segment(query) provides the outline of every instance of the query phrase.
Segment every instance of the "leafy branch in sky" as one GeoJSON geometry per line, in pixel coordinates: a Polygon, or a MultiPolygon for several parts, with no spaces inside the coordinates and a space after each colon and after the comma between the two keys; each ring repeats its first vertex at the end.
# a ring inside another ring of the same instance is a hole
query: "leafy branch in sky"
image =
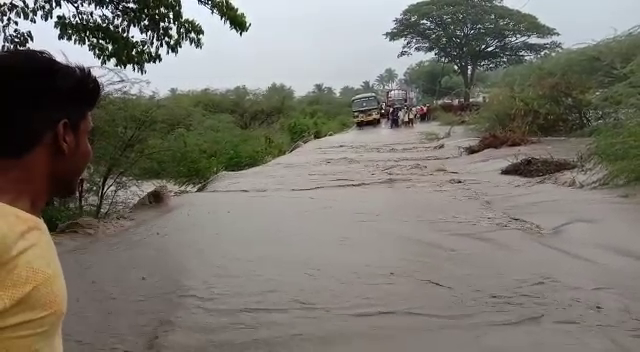
{"type": "MultiPolygon", "coordinates": [[[[34,41],[33,34],[25,25],[51,21],[58,32],[58,38],[85,47],[104,65],[111,61],[116,67],[123,68],[130,67],[141,73],[145,73],[147,64],[161,62],[163,54],[177,54],[185,44],[202,49],[204,32],[202,25],[194,20],[184,16],[181,0],[11,0],[0,3],[0,35],[2,39],[2,48],[25,48],[34,41]]],[[[206,9],[213,15],[217,16],[232,30],[241,35],[249,31],[250,25],[243,13],[229,0],[197,0],[198,5],[206,9]]]]}

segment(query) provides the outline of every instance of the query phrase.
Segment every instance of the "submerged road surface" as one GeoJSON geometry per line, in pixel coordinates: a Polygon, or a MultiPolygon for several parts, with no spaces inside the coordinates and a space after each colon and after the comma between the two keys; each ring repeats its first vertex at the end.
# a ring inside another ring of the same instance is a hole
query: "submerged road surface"
{"type": "Polygon", "coordinates": [[[154,219],[112,236],[61,244],[60,251],[69,287],[69,313],[65,322],[65,342],[67,351],[483,351],[640,351],[640,206],[611,192],[578,190],[552,184],[498,175],[498,170],[517,154],[533,153],[562,155],[576,151],[571,141],[555,141],[529,147],[486,151],[472,156],[459,156],[458,147],[471,143],[457,130],[441,148],[425,139],[425,130],[447,131],[441,127],[421,125],[412,129],[390,130],[382,127],[356,130],[317,141],[261,167],[217,178],[205,192],[181,196],[154,219]]]}

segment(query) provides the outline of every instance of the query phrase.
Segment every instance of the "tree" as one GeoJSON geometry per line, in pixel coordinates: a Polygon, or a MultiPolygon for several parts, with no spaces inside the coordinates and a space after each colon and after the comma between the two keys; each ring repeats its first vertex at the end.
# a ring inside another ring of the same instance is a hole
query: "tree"
{"type": "Polygon", "coordinates": [[[371,82],[372,81],[366,80],[362,82],[360,86],[360,90],[364,93],[376,92],[374,91],[376,90],[375,88],[371,82]]]}
{"type": "Polygon", "coordinates": [[[310,93],[312,95],[317,95],[324,94],[325,92],[326,87],[325,86],[323,83],[315,83],[310,93]]]}
{"type": "Polygon", "coordinates": [[[308,94],[313,95],[324,96],[328,96],[335,97],[336,95],[335,90],[331,87],[325,86],[324,83],[316,83],[308,94]]]}
{"type": "Polygon", "coordinates": [[[360,93],[359,89],[348,85],[342,87],[339,92],[339,97],[341,98],[345,98],[349,99],[360,93]]]}
{"type": "Polygon", "coordinates": [[[379,89],[384,90],[386,87],[386,82],[385,78],[383,74],[379,74],[374,81],[375,87],[377,87],[379,89]]]}
{"type": "Polygon", "coordinates": [[[162,151],[151,148],[145,143],[155,134],[154,128],[157,124],[154,120],[154,114],[158,105],[148,98],[135,96],[120,96],[116,98],[106,95],[102,101],[99,108],[94,113],[97,122],[94,128],[92,139],[94,157],[89,178],[97,180],[97,184],[91,193],[97,194],[97,202],[94,209],[96,219],[110,212],[113,207],[117,205],[118,194],[127,187],[126,173],[130,171],[146,157],[162,151]]]}
{"type": "Polygon", "coordinates": [[[377,76],[374,82],[377,87],[382,90],[390,89],[394,88],[397,82],[398,78],[398,74],[394,69],[390,68],[386,68],[382,73],[377,76]]]}
{"type": "MultiPolygon", "coordinates": [[[[104,65],[112,61],[116,67],[123,68],[131,67],[141,73],[146,73],[146,64],[162,62],[162,54],[176,54],[186,44],[202,49],[204,32],[202,25],[190,18],[184,17],[181,0],[167,0],[149,1],[127,0],[110,1],[98,0],[9,0],[0,3],[0,34],[3,48],[25,48],[34,40],[32,32],[21,28],[24,24],[53,21],[54,28],[58,31],[58,39],[68,41],[86,48],[104,65]]],[[[196,0],[199,5],[218,17],[234,31],[241,35],[249,31],[250,25],[243,13],[229,0],[196,0]]]]}
{"type": "Polygon", "coordinates": [[[263,99],[268,102],[273,102],[287,107],[292,104],[295,99],[295,91],[291,87],[281,83],[272,83],[264,92],[263,99]]]}
{"type": "Polygon", "coordinates": [[[409,66],[404,73],[404,78],[408,84],[420,92],[423,96],[435,99],[448,96],[457,96],[462,94],[464,89],[461,79],[457,76],[456,69],[452,64],[440,63],[434,60],[423,60],[409,66]]]}
{"type": "Polygon", "coordinates": [[[399,76],[395,69],[391,68],[387,68],[383,71],[383,75],[387,84],[389,89],[393,88],[396,84],[399,76]]]}
{"type": "Polygon", "coordinates": [[[383,35],[390,41],[403,41],[403,47],[398,57],[411,55],[413,52],[432,53],[438,61],[453,64],[464,84],[464,99],[468,102],[470,98],[470,90],[475,82],[477,72],[482,69],[490,70],[513,64],[521,63],[560,48],[560,44],[550,39],[559,35],[555,29],[543,24],[535,16],[504,6],[500,0],[427,0],[410,5],[395,19],[393,28],[383,35]]]}

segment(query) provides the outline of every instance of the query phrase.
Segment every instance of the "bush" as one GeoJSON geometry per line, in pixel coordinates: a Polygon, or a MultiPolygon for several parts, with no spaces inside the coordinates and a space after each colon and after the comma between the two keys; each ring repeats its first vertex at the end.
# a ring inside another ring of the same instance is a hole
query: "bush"
{"type": "Polygon", "coordinates": [[[566,50],[553,56],[505,70],[491,92],[488,103],[482,108],[474,122],[481,131],[502,133],[506,132],[542,136],[571,135],[591,136],[595,141],[590,151],[590,156],[607,167],[609,181],[618,184],[640,184],[640,32],[634,29],[620,35],[577,49],[566,50]]]}
{"type": "Polygon", "coordinates": [[[78,209],[68,203],[59,201],[55,201],[49,203],[44,209],[42,214],[42,218],[50,232],[55,232],[61,224],[63,224],[75,219],[80,215],[77,210],[78,209]]]}
{"type": "Polygon", "coordinates": [[[638,70],[640,66],[640,33],[630,32],[578,49],[570,49],[534,62],[510,68],[503,72],[491,93],[488,102],[481,110],[475,122],[483,131],[511,130],[515,129],[542,136],[567,135],[590,127],[595,124],[618,119],[621,107],[628,104],[630,100],[638,100],[637,95],[638,70]]]}
{"type": "Polygon", "coordinates": [[[637,117],[624,122],[612,123],[597,130],[594,134],[594,142],[591,148],[591,156],[608,168],[607,181],[614,184],[640,184],[640,115],[635,116],[637,117]]]}
{"type": "MultiPolygon", "coordinates": [[[[184,186],[197,185],[204,182],[220,171],[238,171],[257,166],[287,152],[294,143],[307,136],[321,138],[330,133],[336,133],[352,125],[350,101],[336,96],[332,90],[317,91],[297,98],[291,88],[281,84],[274,84],[264,90],[251,90],[242,86],[227,90],[208,90],[180,92],[173,91],[169,96],[161,97],[119,92],[106,95],[94,113],[94,127],[92,138],[94,157],[87,180],[86,208],[93,211],[93,216],[100,218],[123,206],[118,203],[118,195],[135,181],[146,180],[163,180],[184,186]]],[[[46,209],[47,222],[53,228],[78,212],[76,205],[57,204],[46,209]]]]}
{"type": "Polygon", "coordinates": [[[454,126],[463,124],[466,122],[466,118],[469,113],[465,113],[464,115],[458,115],[454,113],[450,112],[446,112],[441,109],[434,109],[434,111],[432,112],[434,120],[438,122],[443,125],[450,126],[454,126]]]}

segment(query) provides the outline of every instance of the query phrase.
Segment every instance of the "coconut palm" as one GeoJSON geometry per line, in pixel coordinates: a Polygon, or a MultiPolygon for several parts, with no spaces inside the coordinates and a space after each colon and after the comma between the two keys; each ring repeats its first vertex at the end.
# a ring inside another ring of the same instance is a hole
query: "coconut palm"
{"type": "Polygon", "coordinates": [[[362,82],[359,89],[366,93],[373,92],[376,90],[373,84],[368,80],[366,80],[362,82]]]}
{"type": "Polygon", "coordinates": [[[311,89],[311,94],[322,94],[326,93],[326,88],[328,87],[325,87],[324,83],[316,83],[315,85],[314,83],[312,90],[311,89]]]}
{"type": "Polygon", "coordinates": [[[376,88],[383,90],[387,88],[387,84],[386,77],[385,78],[384,74],[379,74],[376,78],[374,82],[376,88]]]}
{"type": "Polygon", "coordinates": [[[392,68],[387,68],[383,71],[382,75],[384,78],[385,83],[386,81],[386,87],[390,89],[395,88],[397,82],[399,77],[397,71],[392,68]]]}

